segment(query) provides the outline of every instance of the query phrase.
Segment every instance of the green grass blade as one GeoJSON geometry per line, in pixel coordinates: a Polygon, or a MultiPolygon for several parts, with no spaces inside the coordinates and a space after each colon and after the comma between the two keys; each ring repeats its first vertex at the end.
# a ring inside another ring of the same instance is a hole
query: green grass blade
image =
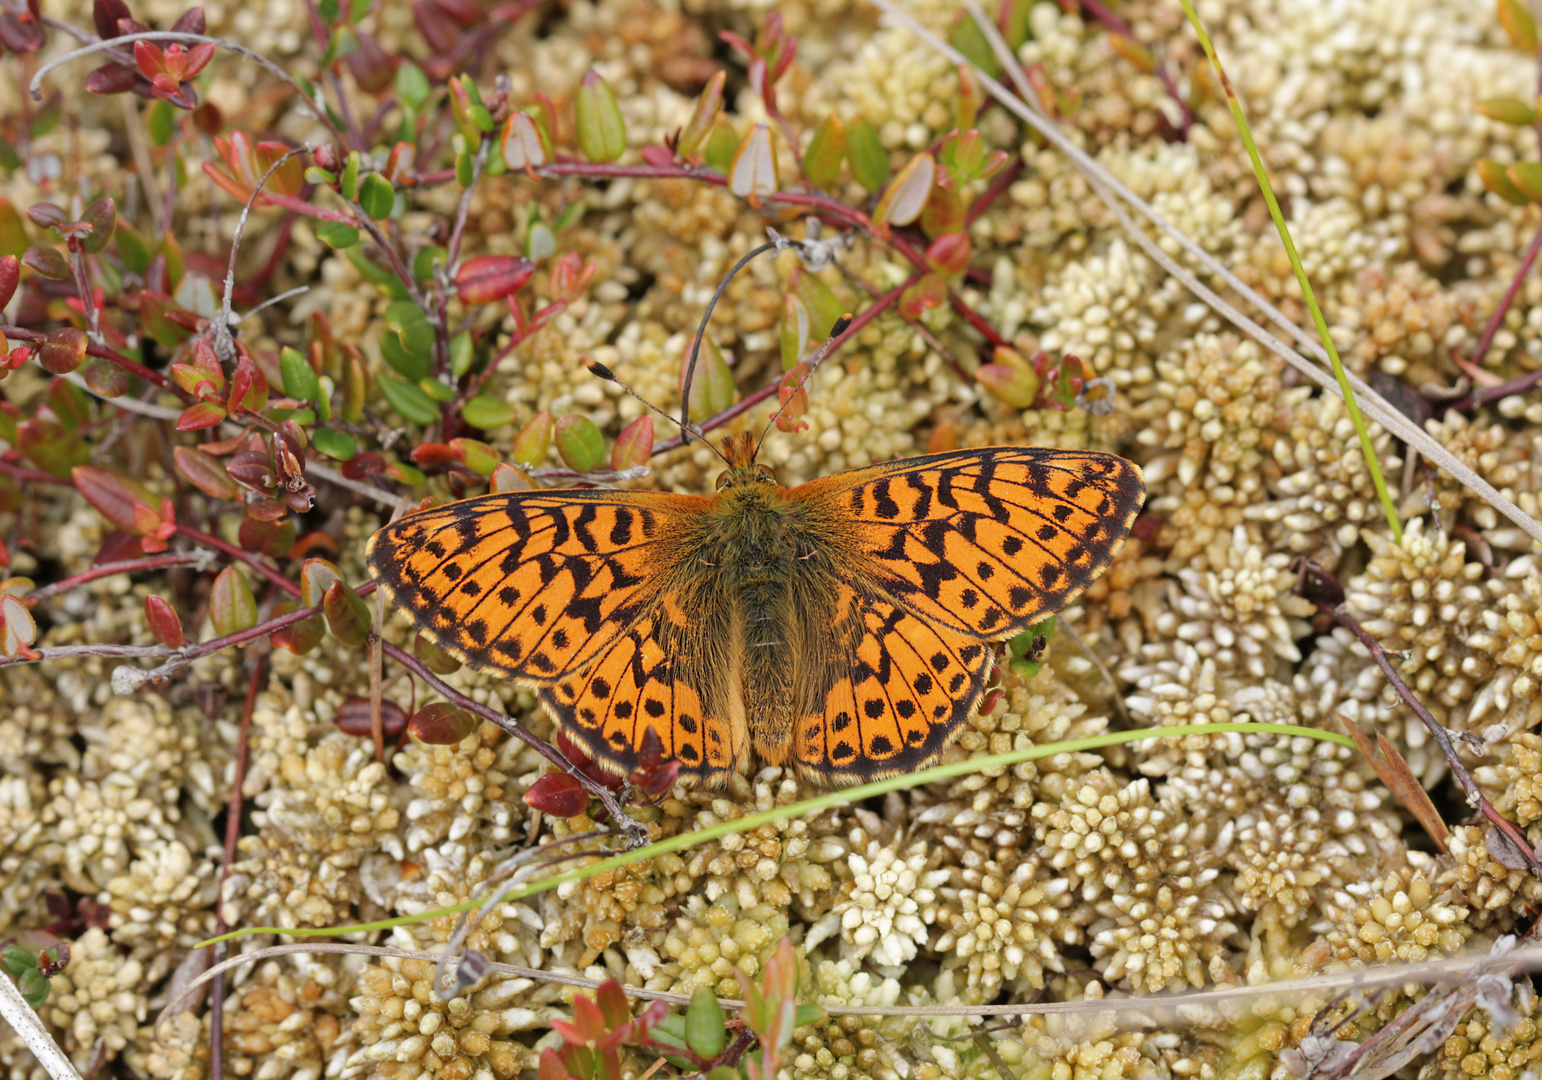
{"type": "Polygon", "coordinates": [[[1368,469],[1383,506],[1393,538],[1401,543],[1402,531],[1399,516],[1388,489],[1365,424],[1348,381],[1343,365],[1290,234],[1238,99],[1191,0],[1180,0],[1203,48],[1218,75],[1259,184],[1318,332],[1327,351],[1347,409],[1359,438],[1368,469]]]}
{"type": "MultiPolygon", "coordinates": [[[[649,858],[686,849],[725,836],[931,782],[949,779],[986,769],[1010,767],[1020,763],[1061,754],[1089,751],[1150,738],[1170,738],[1235,732],[1275,734],[1314,738],[1353,748],[1357,746],[1348,735],[1295,725],[1229,722],[1210,724],[1197,724],[1108,732],[1080,739],[1060,741],[996,755],[966,759],[850,788],[829,792],[801,801],[667,838],[652,845],[616,854],[577,870],[510,887],[499,895],[499,901],[523,898],[649,858]]],[[[482,897],[459,904],[414,915],[338,927],[310,928],[251,927],[238,930],[198,943],[197,948],[251,934],[274,934],[295,937],[339,936],[388,929],[472,910],[485,903],[482,897]]]]}

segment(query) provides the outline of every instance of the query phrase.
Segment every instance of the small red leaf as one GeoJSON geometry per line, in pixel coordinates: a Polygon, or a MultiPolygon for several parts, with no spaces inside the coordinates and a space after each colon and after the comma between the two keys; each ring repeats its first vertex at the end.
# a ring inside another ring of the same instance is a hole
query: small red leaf
{"type": "Polygon", "coordinates": [[[410,459],[414,464],[423,467],[441,467],[449,464],[457,460],[455,452],[449,445],[441,443],[425,443],[415,447],[411,452],[410,459]]]}
{"type": "Polygon", "coordinates": [[[183,411],[177,422],[177,430],[182,431],[200,430],[214,426],[222,422],[227,416],[225,409],[210,402],[200,402],[183,411]]]}
{"type": "MultiPolygon", "coordinates": [[[[368,737],[372,735],[371,701],[367,698],[355,697],[344,700],[334,717],[334,723],[338,730],[347,735],[359,737],[368,737]]],[[[407,717],[403,709],[394,702],[382,700],[381,705],[381,723],[383,736],[393,738],[398,736],[407,725],[407,717]]]]}
{"type": "Polygon", "coordinates": [[[431,745],[455,745],[474,733],[480,722],[470,713],[448,702],[435,702],[427,705],[414,714],[409,725],[410,734],[418,741],[431,745]]]}
{"type": "Polygon", "coordinates": [[[84,498],[114,526],[127,532],[140,533],[136,516],[136,508],[152,509],[157,500],[141,485],[108,470],[95,466],[86,465],[73,468],[72,475],[75,485],[84,498]]]}
{"type": "Polygon", "coordinates": [[[41,367],[55,375],[63,375],[73,371],[84,361],[88,342],[85,332],[75,327],[64,327],[52,331],[44,341],[37,355],[41,367]]]}
{"type": "Polygon", "coordinates": [[[233,483],[222,462],[218,459],[198,448],[182,446],[172,450],[176,469],[181,476],[210,497],[226,500],[235,500],[239,494],[239,488],[233,483]]]}
{"type": "Polygon", "coordinates": [[[160,643],[172,649],[181,649],[185,640],[179,617],[173,607],[164,599],[158,595],[150,594],[145,597],[145,613],[152,633],[160,643]]]}
{"type": "Polygon", "coordinates": [[[589,805],[589,795],[576,779],[565,773],[553,773],[542,776],[533,783],[524,796],[525,802],[534,809],[558,818],[573,818],[584,812],[589,805]]]}
{"type": "Polygon", "coordinates": [[[20,260],[13,254],[0,257],[0,310],[8,306],[14,294],[20,279],[20,260]]]}
{"type": "Polygon", "coordinates": [[[491,255],[471,259],[462,264],[456,273],[455,282],[460,300],[467,304],[484,304],[510,296],[524,286],[535,273],[535,264],[523,257],[491,255]]]}

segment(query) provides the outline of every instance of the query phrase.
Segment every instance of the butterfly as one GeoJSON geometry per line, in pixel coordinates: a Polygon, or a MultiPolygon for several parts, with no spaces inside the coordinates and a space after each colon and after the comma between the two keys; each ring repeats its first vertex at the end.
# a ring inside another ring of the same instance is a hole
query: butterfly
{"type": "Polygon", "coordinates": [[[785,488],[756,460],[754,439],[748,434],[729,436],[720,449],[727,467],[712,498],[654,491],[546,490],[486,495],[411,514],[378,531],[368,543],[368,566],[390,597],[434,643],[466,664],[534,688],[562,731],[608,770],[631,773],[650,727],[686,776],[716,784],[757,759],[829,785],[851,784],[918,769],[937,758],[982,698],[997,643],[1062,609],[1108,566],[1143,503],[1144,485],[1138,466],[1114,455],[1047,448],[995,447],[952,451],[872,465],[785,488]]]}

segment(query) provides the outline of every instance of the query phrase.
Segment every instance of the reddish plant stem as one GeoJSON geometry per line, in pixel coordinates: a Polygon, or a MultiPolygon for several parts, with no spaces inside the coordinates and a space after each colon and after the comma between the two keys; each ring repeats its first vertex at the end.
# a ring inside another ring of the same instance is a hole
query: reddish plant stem
{"type": "MultiPolygon", "coordinates": [[[[940,339],[919,321],[900,309],[899,315],[952,369],[961,380],[967,383],[971,380],[959,361],[940,339]]],[[[880,296],[879,289],[839,263],[837,268],[850,280],[861,288],[871,296],[876,298],[880,296]]],[[[920,273],[913,274],[900,288],[907,289],[920,280],[920,273]]]]}
{"type": "Polygon", "coordinates": [[[79,586],[105,577],[148,570],[200,564],[207,557],[194,553],[170,553],[97,565],[88,570],[43,587],[27,595],[28,600],[43,602],[79,586]]]}
{"type": "MultiPolygon", "coordinates": [[[[135,646],[103,644],[42,648],[37,659],[0,658],[0,666],[87,656],[113,657],[164,658],[165,662],[149,678],[166,678],[192,661],[210,653],[241,645],[317,615],[323,615],[322,607],[316,606],[295,611],[263,621],[248,629],[175,650],[169,650],[162,646],[135,646]]],[[[357,592],[362,597],[371,594],[377,587],[377,582],[371,581],[358,586],[357,592]]]]}
{"type": "Polygon", "coordinates": [[[246,289],[257,290],[264,286],[277,270],[288,247],[298,212],[291,210],[287,210],[277,229],[273,248],[263,267],[246,283],[246,289]]]}
{"type": "Polygon", "coordinates": [[[1448,409],[1463,412],[1468,412],[1474,409],[1512,395],[1524,393],[1536,387],[1542,380],[1542,368],[1483,390],[1477,390],[1449,404],[1448,409]]]}
{"type": "MultiPolygon", "coordinates": [[[[619,166],[570,161],[558,161],[535,170],[537,174],[550,177],[575,176],[591,178],[626,177],[664,179],[691,179],[722,186],[726,185],[726,177],[713,171],[692,166],[619,166]]],[[[876,236],[870,218],[823,193],[776,192],[765,197],[763,201],[777,205],[806,207],[823,217],[876,236]]],[[[1000,334],[954,290],[949,290],[950,304],[995,348],[1008,344],[1000,334]]],[[[923,254],[902,237],[891,234],[887,239],[890,246],[923,274],[930,270],[923,254]]]]}
{"type": "Polygon", "coordinates": [[[1399,696],[1425,725],[1440,748],[1454,776],[1469,802],[1515,847],[1533,874],[1542,879],[1542,864],[1522,830],[1503,816],[1485,797],[1458,756],[1449,732],[1429,713],[1400,676],[1383,647],[1341,606],[1314,599],[1315,606],[1353,634],[1365,647],[1399,696]]]}
{"type": "MultiPolygon", "coordinates": [[[[1157,63],[1157,73],[1167,92],[1180,109],[1180,133],[1183,141],[1188,141],[1193,119],[1192,113],[1180,93],[1175,81],[1169,71],[1167,63],[1163,60],[1157,63]]],[[[1081,6],[1096,19],[1112,31],[1138,43],[1131,27],[1120,17],[1098,0],[1081,0],[1081,6]]]]}
{"type": "MultiPolygon", "coordinates": [[[[160,373],[148,368],[104,345],[88,344],[86,351],[88,355],[111,361],[124,370],[147,380],[162,388],[182,394],[181,390],[160,373]]],[[[47,335],[40,332],[6,325],[0,327],[0,334],[19,341],[40,342],[46,339],[47,335]]],[[[192,397],[183,394],[190,402],[192,397]]]]}
{"type": "Polygon", "coordinates": [[[191,540],[212,548],[247,565],[292,596],[297,597],[301,595],[300,587],[247,551],[212,534],[184,525],[178,525],[177,531],[191,540]]]}
{"type": "MultiPolygon", "coordinates": [[[[227,815],[223,855],[221,863],[215,907],[218,936],[226,933],[228,927],[223,917],[223,888],[236,855],[236,846],[240,835],[244,779],[248,764],[250,730],[256,702],[266,664],[266,656],[258,656],[254,660],[248,682],[239,732],[235,768],[226,810],[227,815]]],[[[215,977],[211,991],[210,1076],[222,1077],[222,1026],[225,982],[221,972],[215,977]]],[[[216,965],[225,959],[227,944],[222,942],[215,946],[214,961],[216,965]]]]}
{"type": "MultiPolygon", "coordinates": [[[[854,318],[844,333],[834,340],[826,354],[826,361],[848,340],[885,310],[896,302],[912,281],[908,281],[880,297],[854,318]]],[[[757,404],[776,395],[781,379],[780,375],[772,382],[752,392],[739,402],[697,426],[697,430],[703,433],[723,426],[747,412],[757,404]]],[[[656,444],[653,451],[654,456],[678,448],[683,444],[679,436],[656,444]]]]}
{"type": "Polygon", "coordinates": [[[948,292],[950,302],[956,311],[960,314],[995,348],[1006,347],[1010,344],[977,312],[967,304],[955,290],[950,288],[948,292]]]}
{"type": "Polygon", "coordinates": [[[13,464],[0,459],[0,471],[16,479],[26,482],[44,483],[60,486],[74,487],[70,482],[45,472],[13,464]]]}
{"type": "Polygon", "coordinates": [[[297,197],[283,194],[279,192],[265,191],[258,198],[256,205],[269,205],[282,207],[295,213],[321,220],[339,222],[358,228],[361,223],[354,215],[338,211],[324,209],[297,197]]]}
{"type": "Polygon", "coordinates": [[[987,187],[966,211],[965,219],[967,224],[972,225],[1017,178],[1024,166],[1020,156],[1014,158],[1009,165],[993,178],[987,187]]]}
{"type": "Polygon", "coordinates": [[[627,836],[629,848],[635,848],[647,844],[647,829],[628,814],[612,792],[577,769],[558,749],[524,728],[518,721],[497,710],[477,702],[455,690],[444,682],[415,657],[390,642],[381,641],[382,649],[387,655],[423,680],[436,692],[458,706],[495,724],[535,750],[553,764],[575,778],[604,805],[618,829],[627,836]]]}
{"type": "Polygon", "coordinates": [[[1507,314],[1519,293],[1524,281],[1542,251],[1542,225],[1539,225],[1510,283],[1489,320],[1469,361],[1473,366],[1481,366],[1507,314]]]}

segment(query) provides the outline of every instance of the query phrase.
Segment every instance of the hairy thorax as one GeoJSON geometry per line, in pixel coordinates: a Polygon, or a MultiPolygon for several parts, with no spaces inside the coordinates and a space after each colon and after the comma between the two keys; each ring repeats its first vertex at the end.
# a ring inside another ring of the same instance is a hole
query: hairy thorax
{"type": "Polygon", "coordinates": [[[822,554],[830,549],[819,521],[810,519],[807,506],[787,496],[789,491],[774,482],[745,478],[744,482],[725,487],[704,519],[696,547],[697,559],[717,570],[717,595],[704,597],[702,614],[714,633],[723,634],[729,676],[722,688],[727,716],[742,723],[767,764],[782,764],[791,753],[794,722],[813,708],[818,691],[813,674],[828,658],[811,656],[811,626],[822,620],[828,628],[836,585],[822,554]]]}

